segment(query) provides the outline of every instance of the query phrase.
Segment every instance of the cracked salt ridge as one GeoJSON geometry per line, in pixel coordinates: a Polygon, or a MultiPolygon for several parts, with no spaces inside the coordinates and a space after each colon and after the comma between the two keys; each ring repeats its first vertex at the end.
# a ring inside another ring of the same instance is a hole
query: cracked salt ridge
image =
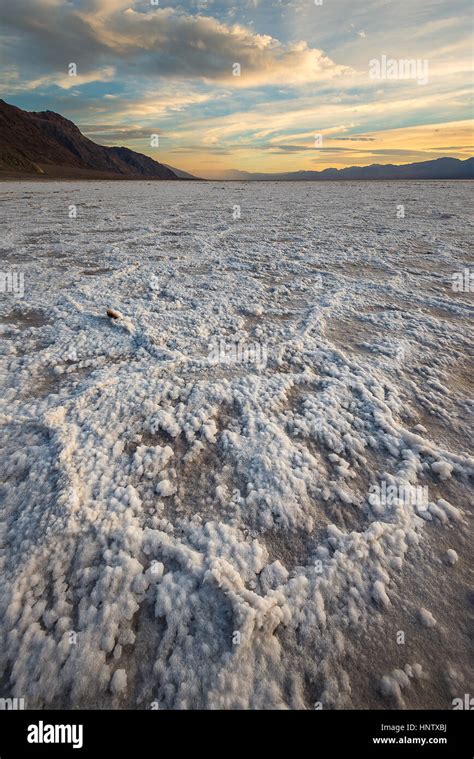
{"type": "MultiPolygon", "coordinates": [[[[391,583],[413,545],[422,543],[425,520],[464,529],[464,510],[440,497],[423,512],[399,502],[391,506],[368,503],[368,486],[383,479],[393,485],[468,482],[474,464],[462,447],[447,450],[416,428],[417,405],[409,401],[429,396],[429,412],[456,423],[455,438],[464,445],[463,413],[468,402],[461,384],[447,394],[443,382],[447,366],[463,366],[469,341],[460,329],[446,330],[443,322],[418,312],[387,316],[385,301],[393,303],[394,285],[405,303],[416,286],[416,305],[432,302],[430,274],[418,267],[420,239],[459,272],[468,263],[464,183],[416,184],[417,195],[428,193],[431,205],[450,209],[459,220],[459,235],[410,205],[411,224],[395,221],[395,207],[416,185],[337,185],[317,189],[299,186],[297,239],[288,205],[293,190],[287,185],[223,186],[217,208],[212,185],[135,183],[132,204],[128,184],[62,183],[59,198],[52,183],[35,183],[29,200],[18,199],[22,186],[3,183],[0,192],[9,214],[9,248],[35,257],[25,270],[26,298],[1,304],[4,317],[19,309],[27,329],[4,330],[2,566],[2,694],[24,697],[30,707],[51,707],[272,708],[352,707],[351,682],[358,672],[343,667],[353,629],[370,629],[370,619],[391,606],[391,583]],[[209,342],[219,337],[265,342],[271,359],[265,369],[235,365],[223,376],[205,361],[209,342]],[[332,320],[353,325],[367,308],[371,330],[363,335],[364,347],[371,341],[376,356],[353,354],[350,341],[327,332],[332,320]],[[400,249],[420,276],[401,277],[400,249]],[[79,219],[67,219],[67,194],[79,207],[79,219]],[[231,221],[236,192],[245,218],[231,221]],[[113,323],[104,314],[109,306],[125,316],[113,323]],[[350,236],[339,230],[351,208],[350,236]],[[193,241],[184,246],[180,237],[192,225],[193,241]],[[399,340],[406,351],[402,366],[395,356],[399,340]],[[185,210],[179,217],[168,212],[179,200],[185,210]],[[52,386],[43,384],[45,375],[61,379],[52,386]],[[407,335],[405,317],[417,327],[407,335]],[[84,275],[84,266],[97,270],[94,277],[84,275]],[[363,206],[363,223],[357,220],[357,206],[363,206]],[[421,368],[430,364],[429,385],[421,368]]],[[[398,705],[410,671],[396,669],[380,685],[380,698],[392,695],[398,705]]],[[[453,313],[471,308],[467,294],[442,293],[453,313]]],[[[437,615],[422,607],[419,624],[437,615]]]]}

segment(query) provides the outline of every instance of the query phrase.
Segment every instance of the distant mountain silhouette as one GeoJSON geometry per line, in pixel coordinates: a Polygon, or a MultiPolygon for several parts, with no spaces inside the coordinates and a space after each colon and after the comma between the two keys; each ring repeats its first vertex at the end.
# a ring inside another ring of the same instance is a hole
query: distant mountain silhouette
{"type": "Polygon", "coordinates": [[[221,179],[251,181],[312,181],[357,180],[421,180],[474,179],[474,158],[463,160],[446,157],[437,159],[423,162],[400,165],[389,164],[385,165],[374,164],[362,167],[357,166],[340,169],[330,168],[320,171],[301,171],[281,173],[253,173],[236,170],[229,170],[222,175],[221,179]]]}
{"type": "Polygon", "coordinates": [[[75,124],[58,114],[51,111],[37,112],[27,112],[0,100],[0,175],[27,176],[42,175],[47,177],[66,178],[121,178],[178,179],[177,175],[169,168],[142,154],[124,147],[107,147],[96,144],[83,135],[75,124]]]}

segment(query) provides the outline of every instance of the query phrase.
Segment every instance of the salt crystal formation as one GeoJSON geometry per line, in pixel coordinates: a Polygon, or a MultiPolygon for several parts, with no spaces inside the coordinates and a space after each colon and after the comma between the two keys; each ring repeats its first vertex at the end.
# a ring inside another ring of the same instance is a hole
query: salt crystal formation
{"type": "MultiPolygon", "coordinates": [[[[2,294],[2,466],[0,626],[1,696],[23,696],[30,708],[314,708],[361,708],[355,694],[361,669],[369,672],[371,698],[402,707],[421,684],[422,653],[444,635],[432,588],[415,601],[406,575],[449,530],[449,540],[436,561],[447,582],[454,582],[462,563],[455,538],[465,530],[468,487],[474,468],[467,449],[470,403],[465,384],[470,294],[452,292],[449,275],[466,265],[468,208],[462,184],[298,184],[298,194],[288,184],[110,183],[47,183],[1,184],[5,265],[25,272],[25,297],[2,294]],[[420,638],[419,651],[388,662],[370,654],[376,624],[383,627],[379,650],[396,634],[400,608],[420,638]],[[265,346],[267,363],[258,364],[236,350],[236,361],[208,361],[209,345],[222,341],[265,346]],[[428,487],[428,503],[369,496],[370,487],[381,483],[397,488],[428,487]],[[396,219],[396,204],[406,202],[407,219],[396,219]],[[78,207],[77,220],[67,218],[70,201],[78,207]],[[234,203],[242,205],[241,219],[231,218],[234,203]],[[112,304],[120,319],[105,316],[112,304]]],[[[430,704],[429,690],[417,690],[418,705],[430,704]]],[[[450,666],[459,672],[464,662],[453,660],[450,666]]]]}

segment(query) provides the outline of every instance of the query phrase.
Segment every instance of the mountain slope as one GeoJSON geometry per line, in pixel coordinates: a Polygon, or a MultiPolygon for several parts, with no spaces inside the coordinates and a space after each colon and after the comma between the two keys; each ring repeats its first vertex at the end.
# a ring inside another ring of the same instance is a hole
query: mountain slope
{"type": "Polygon", "coordinates": [[[148,157],[124,147],[107,147],[98,145],[85,137],[74,123],[52,111],[38,112],[27,112],[0,100],[0,173],[27,175],[43,175],[55,177],[128,178],[172,179],[178,178],[172,170],[148,157]]]}
{"type": "Polygon", "coordinates": [[[167,164],[162,164],[173,171],[179,179],[195,180],[202,181],[201,178],[191,174],[190,173],[167,164]]]}

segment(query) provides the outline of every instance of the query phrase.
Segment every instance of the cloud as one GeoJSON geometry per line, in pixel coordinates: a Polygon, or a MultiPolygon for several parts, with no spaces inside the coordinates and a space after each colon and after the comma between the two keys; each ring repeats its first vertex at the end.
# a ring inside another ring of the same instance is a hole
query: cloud
{"type": "Polygon", "coordinates": [[[46,75],[36,79],[25,81],[20,87],[27,90],[34,90],[42,87],[54,85],[62,89],[71,89],[86,84],[94,82],[105,82],[110,81],[114,78],[115,72],[115,67],[108,66],[101,69],[88,71],[90,72],[83,74],[79,72],[75,75],[64,74],[50,75],[46,75]]]}
{"type": "Polygon", "coordinates": [[[42,70],[46,73],[67,72],[67,66],[69,62],[83,63],[83,70],[89,70],[108,63],[100,60],[103,47],[91,34],[88,26],[82,19],[72,4],[61,0],[3,0],[0,4],[0,25],[4,33],[1,39],[3,58],[11,60],[16,60],[24,70],[42,70]]]}
{"type": "Polygon", "coordinates": [[[146,14],[129,9],[119,16],[97,24],[95,16],[89,19],[97,37],[102,42],[127,55],[133,52],[147,51],[149,62],[155,64],[160,73],[220,82],[240,87],[276,84],[306,83],[350,73],[349,67],[337,65],[320,50],[309,48],[306,42],[298,42],[286,45],[268,35],[256,34],[244,26],[237,24],[229,26],[211,17],[191,16],[166,7],[146,14]],[[234,64],[239,64],[241,75],[234,75],[234,64]]]}
{"type": "Polygon", "coordinates": [[[203,92],[195,90],[185,82],[170,82],[167,87],[161,82],[159,88],[151,88],[147,90],[141,90],[133,95],[117,96],[114,103],[114,115],[116,120],[134,119],[139,118],[143,120],[162,118],[180,112],[186,108],[194,106],[201,106],[212,101],[214,104],[225,98],[228,92],[214,90],[203,92]]]}
{"type": "Polygon", "coordinates": [[[82,133],[94,141],[99,140],[101,144],[105,141],[114,144],[120,141],[142,140],[145,139],[149,141],[152,133],[156,133],[160,134],[163,132],[159,128],[153,129],[134,126],[128,126],[120,127],[116,126],[95,124],[91,125],[87,125],[81,124],[80,128],[82,133]]]}
{"type": "Polygon", "coordinates": [[[332,139],[340,141],[363,142],[365,141],[370,142],[375,140],[376,139],[372,137],[368,137],[356,135],[355,136],[347,137],[336,137],[332,138],[332,139]]]}
{"type": "Polygon", "coordinates": [[[269,35],[256,33],[241,24],[229,25],[210,16],[191,15],[174,8],[156,8],[145,12],[134,10],[126,0],[91,0],[77,7],[65,0],[3,0],[0,19],[7,28],[20,30],[28,37],[31,53],[50,65],[65,69],[68,61],[76,61],[79,69],[86,70],[100,62],[119,59],[122,75],[127,72],[152,77],[165,76],[223,83],[237,88],[314,82],[350,74],[350,67],[337,64],[321,50],[309,47],[304,41],[285,44],[269,35]],[[236,62],[240,67],[240,76],[233,75],[236,62]]]}

